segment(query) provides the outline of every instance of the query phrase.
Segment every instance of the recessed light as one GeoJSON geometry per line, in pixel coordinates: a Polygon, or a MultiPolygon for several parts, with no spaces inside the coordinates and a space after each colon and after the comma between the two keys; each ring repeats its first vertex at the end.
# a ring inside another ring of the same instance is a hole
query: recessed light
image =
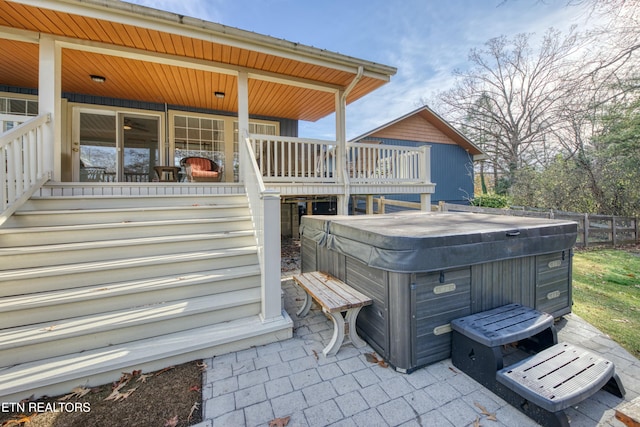
{"type": "Polygon", "coordinates": [[[91,80],[98,83],[103,83],[107,80],[106,79],[104,76],[96,75],[90,75],[91,80]]]}
{"type": "Polygon", "coordinates": [[[220,91],[215,91],[217,92],[214,92],[215,97],[219,98],[223,98],[225,97],[225,93],[220,91]]]}

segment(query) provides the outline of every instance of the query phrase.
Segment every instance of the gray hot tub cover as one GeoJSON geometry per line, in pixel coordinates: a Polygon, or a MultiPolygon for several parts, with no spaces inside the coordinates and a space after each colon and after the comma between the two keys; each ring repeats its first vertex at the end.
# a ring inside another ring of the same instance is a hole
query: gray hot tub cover
{"type": "Polygon", "coordinates": [[[300,231],[302,236],[313,240],[320,246],[357,259],[369,266],[384,270],[403,273],[432,271],[526,256],[563,251],[572,248],[577,238],[577,223],[572,221],[466,213],[429,213],[422,212],[388,215],[340,216],[303,216],[300,231]]]}

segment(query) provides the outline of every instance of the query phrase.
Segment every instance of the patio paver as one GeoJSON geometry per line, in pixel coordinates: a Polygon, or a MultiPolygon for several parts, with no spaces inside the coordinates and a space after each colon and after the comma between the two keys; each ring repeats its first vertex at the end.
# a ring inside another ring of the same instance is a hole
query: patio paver
{"type": "MultiPolygon", "coordinates": [[[[367,362],[365,354],[374,352],[370,346],[359,349],[347,344],[334,356],[326,358],[321,353],[332,332],[332,322],[315,306],[305,318],[299,320],[295,314],[304,297],[303,291],[296,287],[291,280],[283,280],[285,295],[285,308],[294,321],[294,337],[290,340],[204,360],[208,367],[203,380],[203,413],[207,418],[200,426],[267,426],[266,416],[281,417],[292,416],[288,426],[315,426],[329,425],[352,426],[393,426],[472,425],[476,418],[483,424],[497,427],[538,425],[454,367],[449,359],[428,366],[408,375],[367,362]],[[497,421],[487,421],[480,407],[496,415],[497,421]]],[[[578,405],[567,410],[573,425],[624,427],[614,416],[614,408],[624,401],[629,401],[640,395],[640,362],[609,338],[577,316],[570,314],[556,324],[559,340],[586,347],[616,363],[616,370],[628,392],[624,400],[603,391],[598,392],[578,405]]]]}

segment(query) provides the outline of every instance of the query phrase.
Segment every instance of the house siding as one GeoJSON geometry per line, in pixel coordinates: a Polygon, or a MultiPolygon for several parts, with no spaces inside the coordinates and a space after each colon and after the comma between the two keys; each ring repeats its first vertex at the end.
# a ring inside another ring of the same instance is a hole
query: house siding
{"type": "MultiPolygon", "coordinates": [[[[233,112],[213,110],[158,103],[95,96],[65,92],[61,96],[70,102],[77,103],[135,109],[150,111],[158,111],[162,112],[170,110],[192,112],[215,115],[232,116],[238,116],[233,112]]],[[[250,115],[250,119],[275,121],[280,123],[280,132],[282,136],[298,137],[298,120],[292,119],[270,117],[250,115]]],[[[5,85],[0,85],[0,92],[30,95],[37,95],[38,91],[36,89],[22,88],[5,85]]]]}
{"type": "Polygon", "coordinates": [[[383,129],[368,137],[367,140],[376,139],[402,140],[416,142],[424,142],[457,145],[450,138],[425,119],[418,115],[414,115],[383,129]]]}

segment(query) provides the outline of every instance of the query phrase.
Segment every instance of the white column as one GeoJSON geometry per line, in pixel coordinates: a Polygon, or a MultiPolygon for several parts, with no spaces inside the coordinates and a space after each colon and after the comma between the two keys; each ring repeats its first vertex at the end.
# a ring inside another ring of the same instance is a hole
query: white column
{"type": "Polygon", "coordinates": [[[266,190],[262,195],[262,199],[264,212],[264,246],[263,250],[264,268],[262,276],[262,296],[261,318],[263,322],[282,320],[281,293],[281,248],[280,197],[279,192],[274,190],[266,190]]]}
{"type": "Polygon", "coordinates": [[[51,179],[55,181],[61,181],[62,122],[61,105],[61,47],[51,38],[43,35],[40,39],[39,48],[39,72],[38,95],[39,114],[51,114],[51,120],[44,128],[44,156],[45,170],[52,171],[51,179]]]}
{"type": "Polygon", "coordinates": [[[346,97],[344,91],[338,91],[335,95],[336,125],[337,159],[336,166],[338,170],[338,177],[341,178],[344,185],[344,191],[343,195],[337,197],[337,215],[348,215],[348,201],[350,196],[349,187],[349,176],[347,168],[346,130],[346,97]]]}
{"type": "MultiPolygon", "coordinates": [[[[238,87],[238,130],[239,152],[241,153],[245,148],[244,138],[249,134],[249,111],[248,88],[248,74],[243,71],[238,73],[237,81],[238,87]]],[[[240,164],[239,179],[240,183],[244,181],[242,168],[247,166],[240,164]]],[[[240,155],[240,159],[242,159],[243,155],[240,155]]]]}
{"type": "MultiPolygon", "coordinates": [[[[424,183],[431,184],[431,169],[430,164],[431,160],[430,153],[431,145],[426,145],[422,147],[422,156],[423,156],[421,176],[424,182],[424,183]]],[[[421,210],[424,211],[430,212],[431,208],[431,193],[424,193],[420,195],[421,210]]]]}

